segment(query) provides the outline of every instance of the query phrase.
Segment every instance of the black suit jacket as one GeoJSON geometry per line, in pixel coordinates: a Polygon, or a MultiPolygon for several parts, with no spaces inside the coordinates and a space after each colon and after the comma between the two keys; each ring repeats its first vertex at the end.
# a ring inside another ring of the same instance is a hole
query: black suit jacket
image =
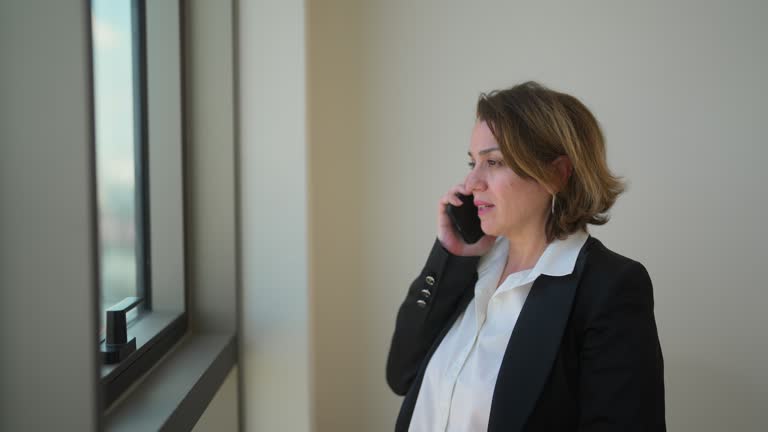
{"type": "MultiPolygon", "coordinates": [[[[610,251],[597,239],[589,237],[579,254],[573,273],[562,277],[542,275],[535,280],[515,326],[504,354],[493,394],[488,431],[665,431],[663,362],[653,310],[652,283],[645,268],[639,263],[610,251]]],[[[450,254],[436,241],[423,271],[411,285],[399,311],[387,363],[387,380],[394,392],[405,396],[396,425],[396,431],[407,431],[427,364],[440,342],[474,295],[479,257],[461,257],[450,254]]]]}

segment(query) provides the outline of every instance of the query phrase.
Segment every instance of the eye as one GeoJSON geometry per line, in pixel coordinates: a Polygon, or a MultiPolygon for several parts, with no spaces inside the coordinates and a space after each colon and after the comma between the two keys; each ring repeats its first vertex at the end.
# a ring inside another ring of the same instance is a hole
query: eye
{"type": "Polygon", "coordinates": [[[474,169],[476,165],[476,162],[474,161],[469,161],[467,165],[468,165],[470,169],[474,169]]]}
{"type": "Polygon", "coordinates": [[[496,160],[490,159],[486,161],[489,167],[501,166],[503,163],[504,162],[500,160],[496,160]]]}

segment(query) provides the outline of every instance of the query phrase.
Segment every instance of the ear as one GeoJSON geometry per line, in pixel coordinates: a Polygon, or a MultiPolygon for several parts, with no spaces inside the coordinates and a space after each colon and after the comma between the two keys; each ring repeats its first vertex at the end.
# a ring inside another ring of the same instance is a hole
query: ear
{"type": "Polygon", "coordinates": [[[552,163],[552,165],[556,172],[558,181],[557,188],[558,191],[565,187],[572,173],[573,169],[572,164],[568,156],[563,155],[556,158],[552,163]]]}

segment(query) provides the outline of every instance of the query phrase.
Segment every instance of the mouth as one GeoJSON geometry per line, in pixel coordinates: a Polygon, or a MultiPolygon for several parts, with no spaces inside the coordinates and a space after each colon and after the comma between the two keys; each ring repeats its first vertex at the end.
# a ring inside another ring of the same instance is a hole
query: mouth
{"type": "Polygon", "coordinates": [[[478,209],[478,216],[482,216],[482,215],[487,213],[493,209],[494,205],[487,202],[481,201],[475,201],[474,203],[475,205],[478,209]]]}

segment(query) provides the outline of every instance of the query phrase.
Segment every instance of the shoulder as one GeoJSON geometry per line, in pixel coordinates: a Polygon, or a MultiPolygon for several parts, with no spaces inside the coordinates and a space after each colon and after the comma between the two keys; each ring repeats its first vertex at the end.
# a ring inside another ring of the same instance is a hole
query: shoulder
{"type": "Polygon", "coordinates": [[[644,265],[639,262],[608,249],[604,244],[594,237],[590,237],[583,247],[583,262],[580,277],[577,302],[589,310],[589,315],[593,315],[619,303],[631,302],[639,305],[642,304],[648,307],[653,308],[653,296],[651,279],[644,265]]]}
{"type": "Polygon", "coordinates": [[[586,263],[593,272],[597,267],[601,270],[612,270],[616,271],[628,267],[642,265],[637,261],[613,251],[606,247],[601,241],[594,237],[590,236],[587,240],[583,247],[585,256],[586,263]]]}
{"type": "Polygon", "coordinates": [[[604,244],[594,237],[590,237],[585,244],[582,252],[584,256],[580,258],[584,260],[581,277],[582,281],[599,282],[603,281],[602,285],[629,277],[647,275],[647,271],[644,265],[637,261],[608,249],[604,244]]]}

